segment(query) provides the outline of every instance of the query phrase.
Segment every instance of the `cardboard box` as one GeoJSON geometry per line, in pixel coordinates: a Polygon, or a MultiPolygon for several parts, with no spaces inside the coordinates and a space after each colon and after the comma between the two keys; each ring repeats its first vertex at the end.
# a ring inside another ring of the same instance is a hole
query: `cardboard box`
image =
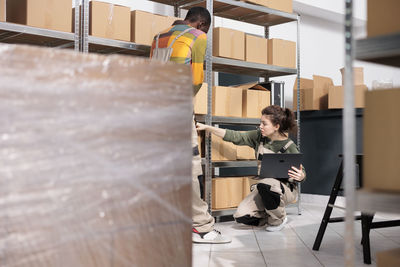
{"type": "Polygon", "coordinates": [[[211,140],[211,157],[213,161],[236,160],[237,158],[237,150],[236,145],[232,144],[234,143],[224,141],[222,138],[215,135],[212,135],[211,140]]]}
{"type": "Polygon", "coordinates": [[[368,0],[367,7],[367,33],[368,37],[372,37],[391,34],[398,33],[400,32],[400,25],[399,21],[400,7],[400,1],[396,0],[368,0]]]}
{"type": "Polygon", "coordinates": [[[268,39],[268,64],[278,66],[290,68],[296,68],[296,44],[295,42],[279,39],[268,39]]]}
{"type": "Polygon", "coordinates": [[[165,29],[168,29],[166,28],[171,27],[173,23],[177,20],[183,20],[177,17],[170,16],[166,16],[165,19],[165,29]]]}
{"type": "Polygon", "coordinates": [[[0,21],[4,21],[2,22],[6,21],[6,0],[0,0],[0,21]]]}
{"type": "Polygon", "coordinates": [[[255,150],[252,148],[248,146],[236,146],[237,156],[237,160],[255,160],[255,150]]]}
{"type": "Polygon", "coordinates": [[[126,41],[130,41],[131,27],[131,21],[130,8],[128,7],[102,2],[96,1],[90,1],[89,4],[90,13],[89,34],[93,36],[111,39],[126,41]]]}
{"type": "Polygon", "coordinates": [[[222,177],[218,178],[212,178],[212,208],[215,209],[232,208],[237,207],[243,198],[243,178],[241,177],[227,178],[229,177],[222,177]]]}
{"type": "Polygon", "coordinates": [[[245,2],[261,5],[274,9],[289,13],[293,13],[293,0],[245,0],[245,2]]]}
{"type": "Polygon", "coordinates": [[[226,28],[218,27],[213,29],[213,56],[229,58],[241,60],[245,60],[245,33],[243,32],[226,28]]]}
{"type": "MultiPolygon", "coordinates": [[[[342,86],[330,86],[329,88],[328,99],[328,108],[331,109],[337,109],[344,108],[344,87],[342,86]]],[[[364,108],[365,104],[365,92],[369,89],[364,85],[356,85],[354,88],[354,96],[355,100],[354,105],[355,108],[364,108]]]]}
{"type": "Polygon", "coordinates": [[[243,100],[242,109],[242,117],[247,118],[260,118],[261,116],[261,112],[265,107],[270,106],[271,97],[271,93],[270,91],[266,91],[256,90],[251,89],[249,90],[243,90],[242,95],[243,100]]]}
{"type": "MultiPolygon", "coordinates": [[[[364,77],[363,68],[361,67],[353,67],[353,75],[354,85],[364,85],[364,77]]],[[[342,68],[340,70],[342,77],[342,85],[344,85],[344,79],[345,81],[344,74],[345,76],[344,71],[346,69],[342,68]]]]}
{"type": "Polygon", "coordinates": [[[263,109],[271,104],[271,93],[269,89],[267,89],[266,85],[262,83],[248,83],[246,84],[238,85],[234,87],[240,88],[243,90],[242,97],[243,100],[242,105],[242,117],[249,118],[260,118],[262,109],[263,109]]]}
{"type": "Polygon", "coordinates": [[[400,115],[400,107],[399,103],[400,95],[400,88],[396,89],[366,91],[363,127],[363,147],[364,151],[363,174],[363,187],[367,189],[385,191],[400,192],[400,166],[399,162],[400,156],[400,142],[399,138],[400,126],[399,113],[400,115]]]}
{"type": "Polygon", "coordinates": [[[257,184],[259,180],[255,179],[253,178],[255,177],[243,177],[243,200],[249,193],[250,195],[251,190],[250,190],[252,185],[255,184],[257,184]]]}
{"type": "Polygon", "coordinates": [[[5,19],[9,22],[27,25],[30,26],[66,32],[72,32],[72,5],[70,0],[8,0],[6,8],[7,18],[5,19]]]}
{"type": "Polygon", "coordinates": [[[331,78],[315,75],[313,75],[313,89],[312,93],[313,109],[318,110],[328,109],[328,99],[329,87],[333,85],[333,82],[331,78]]]}
{"type": "MultiPolygon", "coordinates": [[[[312,79],[300,78],[300,89],[309,89],[314,87],[314,83],[312,79]]],[[[297,86],[298,81],[297,77],[293,86],[293,90],[296,90],[298,85],[297,86]]]]}
{"type": "MultiPolygon", "coordinates": [[[[303,88],[305,89],[300,89],[300,110],[314,110],[313,103],[314,94],[313,92],[313,88],[303,88]]],[[[293,90],[293,110],[296,111],[297,111],[297,90],[293,90]]]]}
{"type": "Polygon", "coordinates": [[[203,83],[201,87],[194,98],[194,102],[193,107],[195,115],[196,114],[207,114],[207,98],[208,88],[207,83],[203,83]]]}
{"type": "Polygon", "coordinates": [[[212,92],[212,106],[213,116],[239,117],[242,117],[242,89],[233,87],[215,86],[212,92]]]}
{"type": "Polygon", "coordinates": [[[168,25],[171,20],[167,21],[167,17],[150,13],[148,12],[137,10],[131,11],[131,41],[138,44],[147,45],[151,46],[155,35],[165,30],[172,25],[168,25]],[[145,27],[142,25],[146,25],[145,27]]]}
{"type": "Polygon", "coordinates": [[[393,249],[385,251],[381,251],[376,253],[377,263],[377,267],[389,267],[400,266],[400,248],[395,248],[397,249],[393,249]]]}
{"type": "Polygon", "coordinates": [[[268,59],[267,61],[268,54],[268,50],[267,46],[268,44],[268,40],[264,38],[252,35],[246,34],[245,41],[245,60],[249,62],[253,62],[263,64],[268,64],[268,59]]]}

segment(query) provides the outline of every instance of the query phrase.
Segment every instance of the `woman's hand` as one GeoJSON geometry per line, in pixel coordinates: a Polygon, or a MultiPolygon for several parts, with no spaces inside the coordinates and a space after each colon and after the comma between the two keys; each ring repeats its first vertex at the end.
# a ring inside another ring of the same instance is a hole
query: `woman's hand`
{"type": "Polygon", "coordinates": [[[196,125],[196,129],[199,131],[206,130],[207,126],[207,125],[197,122],[196,125]]]}
{"type": "Polygon", "coordinates": [[[296,181],[300,182],[305,179],[305,175],[303,171],[303,167],[304,166],[300,165],[300,169],[296,168],[297,167],[292,166],[292,169],[288,171],[288,173],[289,177],[296,181]]]}

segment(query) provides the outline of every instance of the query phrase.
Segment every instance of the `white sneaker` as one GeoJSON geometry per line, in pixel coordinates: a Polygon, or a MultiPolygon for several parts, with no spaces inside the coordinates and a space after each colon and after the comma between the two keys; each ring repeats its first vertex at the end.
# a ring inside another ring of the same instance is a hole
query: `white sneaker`
{"type": "Polygon", "coordinates": [[[282,230],[287,223],[287,217],[285,217],[283,221],[280,225],[273,226],[271,225],[266,227],[266,231],[273,232],[282,230]]]}
{"type": "Polygon", "coordinates": [[[218,231],[214,229],[214,230],[207,233],[200,233],[196,231],[193,227],[192,234],[192,241],[195,243],[199,243],[218,244],[229,243],[231,242],[231,238],[224,236],[218,231]]]}

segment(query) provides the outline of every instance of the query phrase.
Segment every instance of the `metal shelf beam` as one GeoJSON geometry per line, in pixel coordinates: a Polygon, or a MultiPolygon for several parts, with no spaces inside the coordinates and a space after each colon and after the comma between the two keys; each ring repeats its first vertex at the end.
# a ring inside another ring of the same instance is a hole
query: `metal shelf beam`
{"type": "Polygon", "coordinates": [[[400,67],[400,33],[388,35],[358,40],[356,41],[355,58],[359,60],[382,64],[391,66],[400,67]]]}

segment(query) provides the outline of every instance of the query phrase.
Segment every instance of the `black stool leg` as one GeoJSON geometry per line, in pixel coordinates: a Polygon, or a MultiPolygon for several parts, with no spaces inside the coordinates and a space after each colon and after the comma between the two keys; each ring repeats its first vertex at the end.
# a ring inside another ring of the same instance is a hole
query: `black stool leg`
{"type": "Polygon", "coordinates": [[[326,228],[330,219],[331,214],[333,209],[333,207],[329,206],[334,204],[336,199],[342,182],[343,176],[343,170],[342,168],[343,162],[342,162],[338,171],[334,185],[332,189],[328,203],[326,207],[324,215],[322,220],[320,226],[317,236],[313,245],[313,250],[319,250],[326,228]]]}
{"type": "Polygon", "coordinates": [[[370,242],[370,240],[369,236],[372,222],[374,215],[367,214],[362,212],[361,216],[362,228],[362,237],[363,253],[364,263],[367,264],[371,264],[370,242]]]}

